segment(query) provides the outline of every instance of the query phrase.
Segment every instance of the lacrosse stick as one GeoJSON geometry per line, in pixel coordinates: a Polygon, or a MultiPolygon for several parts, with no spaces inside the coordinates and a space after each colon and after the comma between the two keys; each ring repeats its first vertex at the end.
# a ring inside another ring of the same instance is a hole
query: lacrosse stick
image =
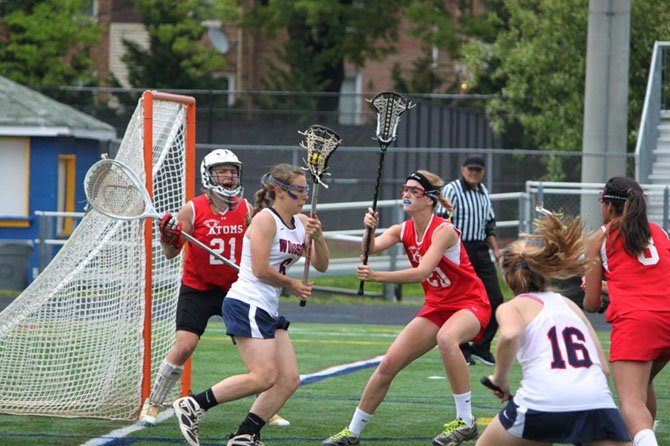
{"type": "MultiPolygon", "coordinates": [[[[160,220],[162,216],[158,214],[144,185],[136,173],[126,165],[119,161],[111,159],[104,159],[97,162],[87,171],[84,181],[85,193],[89,204],[98,212],[111,218],[125,221],[148,218],[160,220]]],[[[215,252],[186,232],[180,232],[184,238],[206,251],[227,265],[239,271],[239,267],[228,259],[215,252]]]]}
{"type": "MultiPolygon", "coordinates": [[[[373,202],[372,206],[373,212],[376,212],[378,198],[384,158],[388,146],[396,140],[397,136],[396,134],[401,115],[406,111],[414,107],[415,105],[402,96],[394,92],[387,91],[376,94],[369,102],[377,114],[376,139],[379,145],[380,150],[373,202]]],[[[367,265],[369,254],[371,239],[374,235],[374,230],[368,227],[363,259],[363,264],[367,265]]],[[[358,295],[364,295],[364,282],[362,279],[359,286],[358,295]]]]}
{"type": "MultiPolygon", "coordinates": [[[[481,378],[480,383],[489,389],[504,395],[504,392],[497,385],[493,384],[489,377],[487,376],[481,378]]],[[[510,398],[514,396],[510,394],[510,398]]]]}
{"type": "MultiPolygon", "coordinates": [[[[316,215],[316,210],[319,185],[323,185],[326,189],[328,186],[322,182],[322,176],[329,175],[326,171],[329,158],[332,154],[339,146],[341,142],[339,135],[332,130],[324,126],[318,125],[312,125],[305,132],[298,132],[305,137],[299,146],[307,150],[307,156],[304,160],[306,167],[303,168],[311,174],[312,180],[313,192],[312,192],[310,213],[313,219],[316,215]]],[[[312,241],[310,237],[307,241],[305,263],[303,277],[303,283],[308,284],[309,270],[311,262],[311,251],[312,241]]],[[[306,301],[300,301],[300,306],[306,306],[306,301]]]]}

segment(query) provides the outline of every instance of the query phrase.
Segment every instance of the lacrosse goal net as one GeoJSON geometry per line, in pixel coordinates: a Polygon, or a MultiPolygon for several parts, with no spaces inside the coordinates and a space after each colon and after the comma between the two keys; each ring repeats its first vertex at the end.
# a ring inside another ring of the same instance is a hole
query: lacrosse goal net
{"type": "MultiPolygon", "coordinates": [[[[166,261],[160,246],[158,224],[151,219],[128,221],[115,220],[90,210],[57,255],[36,279],[0,316],[0,412],[13,414],[132,419],[136,417],[161,362],[174,342],[174,320],[182,267],[182,257],[166,261]]],[[[128,125],[116,158],[131,167],[146,185],[158,213],[177,212],[194,191],[195,133],[195,100],[190,97],[147,91],[143,95],[128,125]]],[[[190,374],[186,373],[182,388],[188,389],[190,374]]],[[[180,389],[175,389],[168,399],[177,398],[180,389]]]]}

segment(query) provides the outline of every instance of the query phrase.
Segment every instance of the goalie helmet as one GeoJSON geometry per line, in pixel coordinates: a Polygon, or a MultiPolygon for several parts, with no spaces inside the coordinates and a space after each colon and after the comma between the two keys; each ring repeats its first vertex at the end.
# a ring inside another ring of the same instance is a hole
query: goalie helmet
{"type": "Polygon", "coordinates": [[[208,191],[214,194],[214,198],[220,198],[229,206],[233,209],[238,205],[241,200],[243,193],[243,187],[241,187],[242,169],[242,164],[234,153],[227,149],[215,149],[204,157],[201,163],[201,181],[204,188],[208,191]],[[227,187],[219,184],[215,179],[212,170],[215,166],[222,164],[230,164],[237,167],[238,173],[237,183],[231,187],[227,187]]]}

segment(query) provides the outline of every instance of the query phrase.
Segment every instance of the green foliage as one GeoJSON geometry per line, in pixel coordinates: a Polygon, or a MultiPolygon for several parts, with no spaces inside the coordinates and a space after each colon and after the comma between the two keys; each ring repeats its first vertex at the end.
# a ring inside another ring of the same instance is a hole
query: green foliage
{"type": "MultiPolygon", "coordinates": [[[[551,0],[506,0],[491,2],[494,9],[484,17],[490,28],[497,31],[494,41],[479,40],[469,43],[463,50],[465,63],[473,77],[472,81],[476,91],[500,95],[487,104],[487,112],[494,128],[498,133],[520,126],[536,147],[557,150],[580,150],[582,144],[586,49],[588,22],[588,3],[581,0],[567,0],[559,2],[551,0]]],[[[667,40],[670,36],[670,10],[665,1],[632,2],[629,101],[629,132],[634,135],[644,99],[649,62],[654,40],[667,40]]],[[[558,161],[554,161],[549,170],[557,173],[560,169],[558,161]]]]}
{"type": "Polygon", "coordinates": [[[83,13],[84,8],[90,5],[90,0],[46,0],[41,2],[27,1],[13,1],[3,5],[0,21],[0,73],[17,82],[31,87],[73,85],[91,85],[96,82],[90,51],[99,41],[100,31],[94,20],[83,13]]]}
{"type": "Polygon", "coordinates": [[[399,63],[395,63],[392,69],[391,76],[393,80],[396,91],[418,93],[434,93],[444,82],[444,80],[433,66],[433,62],[430,56],[416,58],[412,63],[412,68],[408,75],[404,77],[399,63]]]}
{"type": "MultiPolygon", "coordinates": [[[[270,71],[262,80],[266,88],[273,90],[298,91],[313,91],[339,93],[345,73],[344,66],[345,60],[361,67],[366,61],[378,59],[395,51],[394,44],[397,40],[402,8],[408,4],[408,0],[369,0],[364,2],[349,0],[269,0],[254,5],[244,11],[241,22],[246,27],[263,32],[266,36],[275,37],[281,31],[286,31],[286,37],[275,50],[275,61],[269,61],[270,71]]],[[[298,98],[302,107],[315,107],[319,110],[336,110],[338,103],[337,95],[326,95],[315,98],[298,98]]],[[[266,101],[265,106],[276,108],[285,108],[293,105],[288,97],[277,101],[266,101]]]]}
{"type": "Polygon", "coordinates": [[[446,49],[453,57],[457,56],[460,45],[462,41],[462,34],[457,25],[454,21],[451,13],[447,7],[447,3],[442,0],[412,0],[409,5],[405,17],[409,24],[408,33],[417,38],[425,45],[429,47],[435,46],[441,49],[446,49]]]}
{"type": "Polygon", "coordinates": [[[220,71],[225,65],[225,58],[214,49],[203,45],[202,40],[207,30],[202,21],[213,17],[214,13],[207,2],[196,0],[175,1],[171,0],[134,0],[135,6],[140,13],[149,35],[149,48],[145,49],[133,42],[124,40],[127,52],[123,59],[129,71],[129,80],[132,86],[140,88],[148,87],[155,88],[218,88],[221,84],[217,78],[220,71]]]}

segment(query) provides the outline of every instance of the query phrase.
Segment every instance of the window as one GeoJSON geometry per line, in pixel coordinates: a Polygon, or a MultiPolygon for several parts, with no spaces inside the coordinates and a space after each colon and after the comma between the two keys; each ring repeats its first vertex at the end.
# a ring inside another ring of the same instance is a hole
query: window
{"type": "Polygon", "coordinates": [[[2,159],[0,166],[0,190],[12,192],[5,192],[0,200],[0,226],[9,227],[28,227],[29,211],[30,143],[28,138],[4,138],[0,139],[0,152],[2,159]]]}
{"type": "Polygon", "coordinates": [[[354,125],[363,123],[363,118],[361,112],[361,83],[361,74],[358,72],[349,72],[348,70],[342,83],[339,100],[339,123],[344,125],[349,124],[354,125]]]}
{"type": "MultiPolygon", "coordinates": [[[[58,173],[57,210],[60,212],[74,212],[75,194],[75,163],[76,157],[73,155],[59,155],[58,173]]],[[[60,236],[67,236],[71,234],[73,229],[73,217],[59,217],[57,220],[57,234],[60,236]]]]}

